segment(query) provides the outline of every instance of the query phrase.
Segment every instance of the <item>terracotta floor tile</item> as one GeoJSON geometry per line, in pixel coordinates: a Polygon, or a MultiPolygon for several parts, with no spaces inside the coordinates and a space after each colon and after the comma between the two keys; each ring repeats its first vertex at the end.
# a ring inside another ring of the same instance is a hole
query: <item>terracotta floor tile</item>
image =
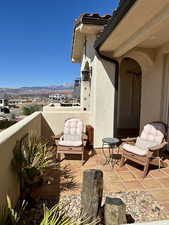
{"type": "Polygon", "coordinates": [[[133,171],[132,173],[136,178],[137,179],[142,179],[143,177],[143,172],[141,171],[133,171]]]}
{"type": "Polygon", "coordinates": [[[164,162],[168,164],[169,167],[169,159],[165,159],[164,162]]]}
{"type": "Polygon", "coordinates": [[[114,192],[112,193],[118,192],[122,192],[126,191],[126,189],[124,185],[120,182],[116,182],[112,183],[108,185],[104,184],[104,191],[107,192],[114,192]]]}
{"type": "Polygon", "coordinates": [[[144,188],[140,182],[138,181],[128,181],[123,183],[126,188],[127,191],[140,191],[144,189],[144,188]]]}
{"type": "Polygon", "coordinates": [[[113,173],[113,169],[109,166],[100,166],[100,167],[104,172],[113,173]]]}
{"type": "Polygon", "coordinates": [[[141,181],[142,185],[146,188],[144,189],[159,189],[163,186],[161,186],[159,181],[155,179],[147,178],[149,179],[144,179],[141,181]]]}
{"type": "Polygon", "coordinates": [[[156,170],[152,170],[148,173],[153,177],[156,178],[160,178],[167,177],[167,175],[163,172],[161,171],[163,170],[157,169],[156,170]]]}
{"type": "Polygon", "coordinates": [[[103,175],[104,182],[110,182],[110,184],[116,182],[120,182],[121,180],[122,179],[115,174],[104,174],[103,172],[104,176],[103,175]]]}
{"type": "Polygon", "coordinates": [[[166,168],[161,169],[162,171],[163,172],[167,174],[169,177],[169,168],[168,167],[166,168]]]}
{"type": "Polygon", "coordinates": [[[122,172],[124,171],[116,173],[120,176],[120,179],[121,177],[124,181],[128,181],[135,180],[136,179],[132,173],[128,172],[122,172]]]}
{"type": "Polygon", "coordinates": [[[168,190],[164,190],[163,189],[159,190],[155,190],[151,191],[150,192],[154,198],[158,201],[169,201],[169,191],[168,190]]]}
{"type": "Polygon", "coordinates": [[[125,166],[120,167],[117,165],[116,167],[115,165],[115,169],[118,173],[118,171],[129,171],[129,169],[125,166]]]}
{"type": "MultiPolygon", "coordinates": [[[[139,168],[128,166],[129,171],[133,174],[134,174],[134,176],[138,179],[142,179],[143,177],[144,172],[144,168],[142,167],[143,168],[139,168]]],[[[150,173],[148,172],[146,176],[147,177],[151,178],[152,177],[150,173]]]]}
{"type": "Polygon", "coordinates": [[[160,182],[163,187],[169,188],[169,177],[167,178],[162,178],[158,180],[160,182]]]}
{"type": "Polygon", "coordinates": [[[140,169],[138,168],[133,167],[129,165],[125,166],[127,167],[129,171],[134,172],[138,172],[138,173],[143,171],[143,168],[140,169]]]}

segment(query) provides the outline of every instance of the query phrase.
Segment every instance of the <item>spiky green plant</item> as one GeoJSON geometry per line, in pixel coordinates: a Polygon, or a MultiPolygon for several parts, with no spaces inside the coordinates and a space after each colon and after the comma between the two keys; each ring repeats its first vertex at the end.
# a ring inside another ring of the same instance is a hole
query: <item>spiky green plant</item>
{"type": "Polygon", "coordinates": [[[3,225],[8,225],[8,222],[9,210],[7,206],[2,205],[0,208],[0,224],[3,225]]]}
{"type": "Polygon", "coordinates": [[[21,204],[17,209],[12,207],[12,202],[9,196],[7,194],[6,201],[7,199],[7,204],[0,207],[0,225],[18,225],[19,222],[27,205],[27,204],[24,200],[21,204]]]}
{"type": "Polygon", "coordinates": [[[86,217],[84,216],[79,216],[78,220],[77,218],[76,220],[69,216],[68,210],[69,212],[69,207],[66,206],[70,205],[68,203],[60,202],[60,203],[55,205],[50,209],[48,209],[44,204],[44,216],[42,222],[41,221],[40,225],[83,225],[94,225],[98,223],[99,221],[99,219],[96,220],[89,224],[88,222],[87,224],[87,219],[83,219],[86,217]]]}
{"type": "Polygon", "coordinates": [[[7,194],[7,202],[9,213],[9,220],[11,224],[12,225],[17,225],[20,220],[27,205],[26,201],[24,199],[21,204],[17,209],[13,208],[11,200],[7,194]]]}
{"type": "MultiPolygon", "coordinates": [[[[86,216],[79,216],[76,220],[71,217],[70,216],[70,211],[69,213],[70,208],[70,204],[67,202],[61,202],[48,209],[45,205],[44,203],[43,207],[44,213],[43,218],[39,225],[83,225],[93,225],[98,224],[99,220],[100,219],[97,219],[91,223],[87,223],[88,219],[86,219],[86,216]]],[[[7,198],[7,202],[6,206],[1,207],[0,212],[0,225],[17,225],[21,224],[23,225],[23,218],[23,214],[27,205],[27,202],[23,201],[17,208],[14,208],[12,204],[11,200],[8,195],[7,198]]],[[[24,223],[24,224],[28,224],[26,223],[24,223]]]]}
{"type": "Polygon", "coordinates": [[[31,135],[29,137],[28,135],[28,140],[23,143],[22,142],[22,147],[19,141],[17,142],[13,152],[14,157],[12,163],[13,166],[17,172],[18,173],[21,185],[21,193],[26,192],[27,192],[29,196],[29,191],[32,186],[41,184],[43,181],[43,175],[45,170],[50,168],[54,170],[59,169],[58,165],[55,161],[53,157],[53,152],[48,150],[48,143],[41,140],[38,137],[31,135]]]}

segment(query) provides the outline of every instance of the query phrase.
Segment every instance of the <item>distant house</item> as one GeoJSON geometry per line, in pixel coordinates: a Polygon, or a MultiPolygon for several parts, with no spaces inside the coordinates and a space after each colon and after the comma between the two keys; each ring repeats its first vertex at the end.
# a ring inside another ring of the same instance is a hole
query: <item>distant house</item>
{"type": "Polygon", "coordinates": [[[6,95],[0,95],[0,107],[4,107],[8,106],[8,99],[6,95]]]}
{"type": "Polygon", "coordinates": [[[63,94],[50,94],[49,96],[49,100],[53,102],[61,102],[66,99],[66,96],[63,94]]]}

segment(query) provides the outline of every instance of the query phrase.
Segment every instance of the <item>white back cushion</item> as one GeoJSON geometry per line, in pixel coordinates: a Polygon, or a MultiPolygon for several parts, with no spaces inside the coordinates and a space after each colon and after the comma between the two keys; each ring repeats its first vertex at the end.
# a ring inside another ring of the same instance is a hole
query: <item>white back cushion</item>
{"type": "Polygon", "coordinates": [[[150,148],[154,147],[158,145],[158,143],[152,141],[141,139],[143,138],[138,137],[136,141],[135,147],[136,146],[141,149],[143,149],[146,150],[144,149],[148,150],[150,148]]]}
{"type": "Polygon", "coordinates": [[[82,139],[83,127],[83,121],[78,118],[72,118],[67,120],[66,120],[64,124],[64,141],[81,141],[82,139]]]}
{"type": "Polygon", "coordinates": [[[161,144],[164,138],[165,130],[165,128],[163,124],[159,123],[151,123],[153,124],[149,124],[145,125],[140,137],[142,139],[152,143],[156,143],[156,145],[157,145],[161,144]]]}

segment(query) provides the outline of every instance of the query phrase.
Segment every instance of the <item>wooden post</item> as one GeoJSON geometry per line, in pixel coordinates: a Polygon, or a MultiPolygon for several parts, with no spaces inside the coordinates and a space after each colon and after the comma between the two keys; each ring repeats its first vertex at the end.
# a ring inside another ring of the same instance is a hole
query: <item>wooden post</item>
{"type": "Polygon", "coordinates": [[[95,220],[99,217],[101,209],[102,196],[103,192],[103,173],[101,170],[91,169],[89,170],[85,170],[83,174],[83,182],[81,196],[81,209],[82,215],[84,215],[86,219],[87,217],[87,222],[89,223],[95,220]]]}
{"type": "Polygon", "coordinates": [[[105,225],[118,225],[127,223],[126,216],[126,207],[122,200],[118,198],[114,198],[106,197],[106,199],[104,209],[104,219],[105,225]]]}

